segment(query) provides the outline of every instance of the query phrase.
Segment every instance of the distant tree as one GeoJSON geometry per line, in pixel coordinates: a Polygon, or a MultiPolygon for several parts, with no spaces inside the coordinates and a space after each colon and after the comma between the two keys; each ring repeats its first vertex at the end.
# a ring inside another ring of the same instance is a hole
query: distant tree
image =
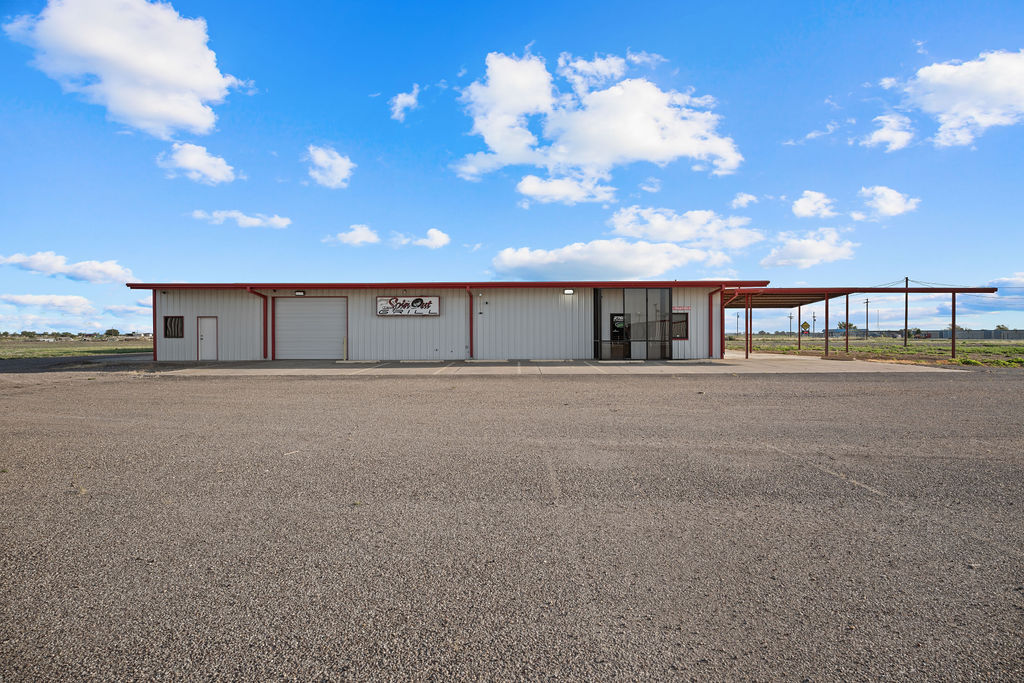
{"type": "Polygon", "coordinates": [[[837,329],[844,330],[848,328],[851,330],[857,329],[856,325],[852,323],[840,322],[837,329]]]}
{"type": "MultiPolygon", "coordinates": [[[[970,329],[971,328],[967,328],[960,325],[955,325],[957,331],[969,331],[970,329]]],[[[947,324],[946,329],[952,329],[953,327],[952,325],[948,325],[947,324]]]]}
{"type": "Polygon", "coordinates": [[[33,338],[37,336],[36,332],[27,330],[24,330],[20,333],[22,337],[33,338]]]}
{"type": "Polygon", "coordinates": [[[107,330],[106,330],[104,334],[106,336],[119,336],[120,334],[119,330],[115,328],[111,328],[107,330]]]}
{"type": "Polygon", "coordinates": [[[1008,331],[1009,329],[1006,325],[1002,324],[1000,324],[995,326],[995,330],[1000,331],[1008,331]]]}

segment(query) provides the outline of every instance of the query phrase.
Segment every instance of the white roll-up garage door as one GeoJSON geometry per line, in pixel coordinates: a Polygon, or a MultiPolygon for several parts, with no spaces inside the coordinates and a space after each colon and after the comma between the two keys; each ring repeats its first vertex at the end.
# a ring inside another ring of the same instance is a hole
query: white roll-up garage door
{"type": "Polygon", "coordinates": [[[346,354],[347,299],[343,297],[324,297],[292,298],[275,298],[275,354],[277,359],[344,359],[346,354]]]}

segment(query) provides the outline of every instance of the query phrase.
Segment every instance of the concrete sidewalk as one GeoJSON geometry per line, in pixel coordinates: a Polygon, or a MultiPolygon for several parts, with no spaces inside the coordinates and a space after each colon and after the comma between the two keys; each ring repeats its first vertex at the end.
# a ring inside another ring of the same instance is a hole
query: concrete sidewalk
{"type": "Polygon", "coordinates": [[[957,372],[951,368],[854,360],[828,360],[816,357],[755,353],[745,360],[742,353],[727,351],[725,360],[658,361],[542,361],[518,360],[502,361],[370,362],[295,360],[193,364],[175,370],[176,364],[166,365],[168,374],[194,376],[291,376],[300,375],[323,376],[331,375],[344,376],[513,375],[661,375],[728,374],[889,373],[931,373],[957,372]]]}

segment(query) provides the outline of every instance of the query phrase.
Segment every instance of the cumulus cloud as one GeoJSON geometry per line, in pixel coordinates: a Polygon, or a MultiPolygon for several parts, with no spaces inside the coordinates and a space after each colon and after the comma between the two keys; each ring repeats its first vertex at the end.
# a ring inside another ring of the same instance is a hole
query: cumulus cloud
{"type": "Polygon", "coordinates": [[[694,210],[679,214],[669,209],[644,208],[633,206],[618,210],[609,221],[614,233],[629,237],[675,242],[685,242],[693,246],[739,249],[765,239],[761,232],[744,227],[750,223],[750,218],[733,216],[723,217],[711,210],[694,210]]]}
{"type": "Polygon", "coordinates": [[[668,60],[661,55],[656,53],[651,53],[644,51],[634,52],[628,49],[626,60],[633,64],[654,67],[668,60]]]}
{"type": "Polygon", "coordinates": [[[798,140],[790,139],[783,142],[784,145],[801,145],[809,141],[821,137],[825,137],[830,135],[839,129],[839,125],[836,121],[831,121],[826,125],[825,129],[813,130],[808,133],[798,140]]]}
{"type": "Polygon", "coordinates": [[[897,216],[915,210],[920,202],[920,198],[911,198],[891,188],[883,186],[875,186],[871,187],[862,187],[859,192],[860,196],[865,198],[865,204],[881,216],[897,216]]]}
{"type": "Polygon", "coordinates": [[[359,224],[353,224],[348,231],[325,237],[321,242],[346,244],[352,246],[359,246],[365,244],[378,243],[380,240],[379,235],[367,225],[359,224]]]}
{"type": "Polygon", "coordinates": [[[1024,271],[1016,272],[1009,276],[995,279],[990,284],[990,286],[1001,287],[1024,287],[1024,271]]]}
{"type": "Polygon", "coordinates": [[[599,178],[587,177],[575,178],[567,177],[544,179],[532,174],[523,177],[516,187],[517,191],[529,199],[542,203],[548,203],[557,202],[569,205],[585,202],[600,202],[613,201],[615,188],[605,185],[601,185],[599,178]]]}
{"type": "Polygon", "coordinates": [[[868,136],[862,138],[860,142],[862,146],[872,147],[886,144],[886,152],[892,152],[907,147],[914,136],[914,131],[909,118],[900,114],[886,114],[872,119],[880,126],[868,136]]]}
{"type": "MultiPolygon", "coordinates": [[[[614,167],[640,161],[663,165],[685,157],[719,175],[733,172],[743,160],[732,139],[717,133],[720,117],[712,112],[714,98],[694,96],[691,92],[664,91],[646,78],[624,78],[628,61],[612,55],[587,60],[564,54],[559,57],[556,73],[569,84],[571,92],[561,93],[542,58],[528,53],[521,58],[493,52],[486,57],[486,76],[463,89],[461,99],[473,121],[472,133],[481,137],[488,150],[468,155],[454,166],[459,176],[472,180],[505,166],[526,165],[545,169],[550,179],[573,178],[577,183],[606,181],[614,167]]],[[[534,180],[525,187],[539,187],[534,180]]]]}
{"type": "Polygon", "coordinates": [[[508,248],[501,250],[491,263],[498,272],[527,279],[594,279],[598,278],[639,279],[658,276],[671,269],[695,262],[705,262],[711,265],[721,264],[729,260],[723,254],[685,247],[670,243],[629,242],[621,238],[574,243],[555,249],[508,248]]]}
{"type": "Polygon", "coordinates": [[[134,317],[151,315],[152,311],[150,306],[134,305],[112,305],[104,308],[104,313],[118,317],[134,317]]]}
{"type": "Polygon", "coordinates": [[[832,206],[833,201],[823,193],[809,190],[805,190],[799,198],[792,205],[792,210],[793,214],[799,217],[829,217],[837,215],[832,206]]]}
{"type": "Polygon", "coordinates": [[[210,212],[195,209],[192,213],[192,217],[198,220],[204,220],[212,224],[219,225],[230,219],[235,221],[238,226],[243,228],[254,227],[268,227],[278,229],[284,229],[292,223],[291,219],[277,215],[270,216],[259,213],[248,215],[238,210],[217,210],[210,212]]]}
{"type": "Polygon", "coordinates": [[[210,185],[214,185],[224,182],[233,182],[236,178],[235,170],[223,158],[210,154],[205,147],[189,143],[174,143],[170,154],[162,153],[157,157],[157,164],[168,171],[168,177],[173,178],[182,172],[188,179],[210,185]]]}
{"type": "Polygon", "coordinates": [[[82,315],[91,313],[95,311],[90,301],[84,297],[75,295],[48,295],[26,294],[21,295],[9,294],[1,294],[0,301],[20,307],[32,307],[55,310],[74,315],[82,315]]]}
{"type": "Polygon", "coordinates": [[[831,228],[820,228],[800,235],[792,232],[781,232],[778,237],[780,245],[776,247],[759,263],[763,266],[772,267],[794,266],[803,269],[823,263],[853,259],[854,250],[859,244],[846,240],[841,240],[838,230],[831,228]]]}
{"type": "Polygon", "coordinates": [[[349,157],[340,155],[336,150],[330,147],[320,147],[313,145],[309,145],[307,158],[312,164],[308,171],[310,177],[320,185],[333,189],[346,188],[356,164],[351,161],[349,157]]]}
{"type": "Polygon", "coordinates": [[[418,97],[420,90],[419,85],[414,83],[412,90],[407,93],[397,93],[389,102],[391,109],[391,118],[404,123],[406,111],[418,108],[418,97]]]}
{"type": "Polygon", "coordinates": [[[64,91],[80,94],[89,102],[105,107],[109,118],[167,140],[176,129],[198,134],[210,133],[217,118],[211,106],[223,102],[230,89],[245,85],[233,76],[221,73],[217,66],[215,53],[207,47],[208,37],[205,19],[185,19],[168,3],[153,3],[142,0],[51,0],[39,14],[20,16],[3,27],[8,36],[35,49],[34,65],[61,85],[64,91]]]}
{"type": "Polygon", "coordinates": [[[29,255],[18,253],[5,257],[0,254],[0,265],[12,265],[24,270],[52,276],[60,275],[72,280],[96,283],[124,283],[137,281],[131,270],[120,265],[116,260],[100,261],[91,260],[69,263],[66,256],[59,255],[52,251],[45,251],[29,255]]]}
{"type": "Polygon", "coordinates": [[[428,229],[426,237],[412,240],[413,245],[426,247],[432,249],[437,249],[447,245],[450,241],[450,236],[440,230],[435,228],[428,229]]]}
{"type": "Polygon", "coordinates": [[[906,83],[890,77],[881,81],[882,87],[901,90],[905,97],[905,104],[934,117],[940,124],[933,143],[939,147],[969,145],[989,127],[1018,124],[1024,117],[1024,49],[1017,52],[995,51],[980,54],[977,59],[964,62],[954,61],[935,63],[920,69],[906,83]]]}
{"type": "Polygon", "coordinates": [[[751,204],[759,202],[756,196],[745,192],[739,192],[730,203],[731,208],[744,208],[751,204]]]}

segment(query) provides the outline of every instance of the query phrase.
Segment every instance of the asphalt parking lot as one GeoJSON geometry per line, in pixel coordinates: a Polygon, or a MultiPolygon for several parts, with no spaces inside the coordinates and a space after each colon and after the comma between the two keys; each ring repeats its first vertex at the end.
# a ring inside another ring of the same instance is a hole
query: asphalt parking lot
{"type": "Polygon", "coordinates": [[[914,678],[1010,680],[1024,678],[1024,373],[1012,370],[932,373],[415,376],[222,376],[58,366],[46,372],[0,373],[0,679],[297,678],[843,679],[914,678]]]}

